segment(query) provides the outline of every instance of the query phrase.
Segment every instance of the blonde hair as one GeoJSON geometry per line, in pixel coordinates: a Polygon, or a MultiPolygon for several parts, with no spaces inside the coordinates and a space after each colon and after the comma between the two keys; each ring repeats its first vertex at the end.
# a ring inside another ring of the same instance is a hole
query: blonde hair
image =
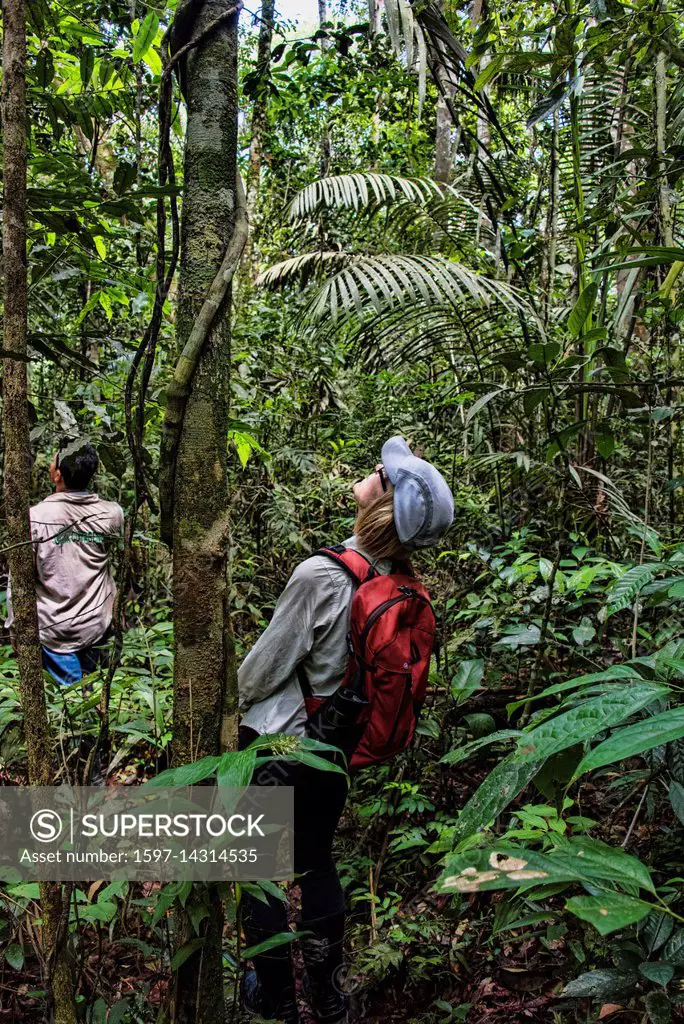
{"type": "Polygon", "coordinates": [[[374,561],[383,558],[398,560],[407,560],[410,552],[402,544],[397,533],[393,513],[393,491],[389,490],[367,506],[359,509],[355,524],[355,533],[361,550],[374,561]]]}

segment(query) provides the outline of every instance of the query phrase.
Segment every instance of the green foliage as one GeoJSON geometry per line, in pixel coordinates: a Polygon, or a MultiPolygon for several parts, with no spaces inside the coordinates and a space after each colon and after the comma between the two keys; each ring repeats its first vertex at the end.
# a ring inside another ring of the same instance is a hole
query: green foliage
{"type": "MultiPolygon", "coordinates": [[[[635,1011],[655,1022],[673,1019],[684,960],[679,854],[684,820],[682,490],[680,411],[682,30],[674,7],[584,0],[569,14],[553,6],[487,3],[477,26],[463,5],[446,3],[443,21],[431,7],[389,4],[380,35],[331,17],[322,34],[278,26],[268,68],[256,68],[256,25],[241,17],[239,164],[246,174],[256,98],[265,98],[261,169],[250,200],[257,287],[247,267],[234,285],[227,449],[231,523],[229,598],[240,657],[262,631],[292,567],[318,545],[350,535],[355,514],[348,486],[376,464],[385,438],[399,431],[418,443],[454,486],[457,518],[442,547],[415,558],[439,613],[439,641],[417,742],[405,758],[355,778],[337,848],[348,900],[356,907],[348,951],[369,990],[369,1018],[388,1015],[390,983],[405,1017],[428,1022],[493,1016],[502,1009],[478,982],[520,948],[566,988],[552,1011],[565,1022],[587,1017],[585,1000],[634,1000],[635,1011]],[[459,81],[451,101],[459,127],[447,126],[452,180],[434,180],[437,89],[428,72],[448,61],[459,81]],[[666,56],[666,130],[658,141],[654,67],[660,46],[666,56]],[[521,879],[490,864],[493,855],[521,860],[545,877],[521,879]],[[476,890],[434,887],[435,878],[471,878],[496,871],[476,890]],[[664,244],[664,199],[673,212],[673,245],[664,244]]],[[[149,321],[157,271],[156,203],[182,190],[183,100],[175,85],[171,137],[177,183],[158,188],[156,99],[161,75],[160,45],[174,8],[140,9],[29,4],[29,371],[35,498],[44,497],[54,442],[65,432],[96,437],[102,464],[97,488],[131,509],[135,500],[122,399],[133,352],[149,321]]],[[[159,543],[155,512],[142,508],[133,540],[123,659],[112,680],[109,767],[115,782],[244,784],[264,755],[259,746],[171,768],[173,637],[169,599],[170,559],[159,543]]],[[[169,948],[167,918],[190,899],[187,885],[117,890],[105,885],[92,894],[77,887],[70,919],[80,974],[93,988],[84,1019],[149,1020],[150,986],[198,948],[199,933],[178,951],[169,948]],[[130,1004],[87,961],[95,943],[132,957],[130,1004]]],[[[153,491],[166,389],[174,362],[176,299],[171,290],[141,407],[146,467],[153,491]]],[[[0,934],[8,971],[32,971],[37,888],[6,883],[0,934]]],[[[26,778],[16,667],[7,645],[0,654],[0,769],[13,780],[26,778]]],[[[97,737],[101,675],[88,695],[45,682],[51,723],[64,750],[72,734],[97,737]]],[[[308,741],[269,737],[279,757],[337,772],[308,741]]],[[[235,897],[227,892],[226,978],[237,981],[235,897]]],[[[284,898],[280,887],[244,883],[255,899],[284,898]]],[[[194,926],[201,931],[207,899],[198,885],[194,926]]]]}

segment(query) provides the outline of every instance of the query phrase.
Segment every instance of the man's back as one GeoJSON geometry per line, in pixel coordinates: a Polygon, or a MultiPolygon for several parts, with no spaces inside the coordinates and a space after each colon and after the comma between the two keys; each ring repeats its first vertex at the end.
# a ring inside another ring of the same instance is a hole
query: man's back
{"type": "Polygon", "coordinates": [[[109,566],[109,550],[114,539],[122,534],[123,511],[117,503],[103,500],[95,493],[64,491],[52,494],[30,510],[30,514],[36,566],[36,592],[41,644],[50,650],[61,652],[71,652],[87,648],[100,640],[110,626],[116,590],[109,566]]]}

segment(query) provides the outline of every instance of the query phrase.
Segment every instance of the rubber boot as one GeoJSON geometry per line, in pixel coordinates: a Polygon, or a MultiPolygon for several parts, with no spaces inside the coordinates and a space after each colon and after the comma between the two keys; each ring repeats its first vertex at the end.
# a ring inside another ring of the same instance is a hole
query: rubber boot
{"type": "Polygon", "coordinates": [[[318,1024],[348,1024],[346,1000],[336,984],[340,977],[343,960],[343,946],[345,917],[343,912],[329,917],[307,922],[301,922],[298,926],[299,930],[313,932],[314,936],[302,937],[301,946],[306,971],[305,978],[305,994],[318,1024]]]}
{"type": "MultiPolygon", "coordinates": [[[[285,1024],[300,1024],[300,1020],[297,1005],[290,947],[289,943],[252,957],[256,970],[246,972],[243,976],[241,987],[242,998],[245,1008],[258,1014],[265,1019],[281,1021],[285,1024]]],[[[269,935],[253,936],[250,932],[250,940],[253,946],[271,936],[269,935]]]]}

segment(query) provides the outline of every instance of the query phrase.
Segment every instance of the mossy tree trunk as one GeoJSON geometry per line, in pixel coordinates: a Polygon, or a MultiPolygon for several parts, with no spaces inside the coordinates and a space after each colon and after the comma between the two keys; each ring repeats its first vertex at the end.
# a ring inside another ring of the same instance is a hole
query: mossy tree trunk
{"type": "MultiPolygon", "coordinates": [[[[201,350],[185,408],[177,452],[173,504],[173,588],[175,643],[173,763],[185,764],[234,745],[236,732],[237,686],[227,587],[228,507],[226,465],[228,388],[230,368],[229,288],[201,350]]],[[[237,14],[225,20],[187,55],[184,82],[187,106],[180,283],[177,326],[178,350],[182,351],[223,258],[235,226],[237,171],[237,14]]],[[[204,945],[184,962],[176,976],[174,1015],[176,1022],[219,1024],[225,1017],[222,969],[223,907],[214,887],[192,895],[206,904],[208,913],[201,926],[204,945]]],[[[233,5],[223,0],[204,0],[192,28],[195,37],[233,5]]],[[[186,914],[177,915],[176,948],[196,937],[186,914]]]]}
{"type": "MultiPolygon", "coordinates": [[[[30,490],[30,454],[28,414],[27,335],[26,184],[27,166],[26,111],[25,99],[26,32],[24,0],[3,0],[3,82],[2,99],[4,200],[3,205],[3,256],[4,272],[3,347],[7,354],[3,361],[3,425],[5,448],[4,479],[4,505],[7,522],[8,555],[14,614],[14,639],[20,678],[20,696],[24,722],[30,784],[46,786],[52,782],[52,745],[44,691],[35,594],[35,581],[29,512],[30,490]]],[[[56,1024],[75,1024],[74,987],[67,946],[68,926],[68,896],[64,902],[61,884],[44,882],[40,886],[43,916],[43,953],[46,985],[50,996],[52,1015],[56,1024]]]]}

